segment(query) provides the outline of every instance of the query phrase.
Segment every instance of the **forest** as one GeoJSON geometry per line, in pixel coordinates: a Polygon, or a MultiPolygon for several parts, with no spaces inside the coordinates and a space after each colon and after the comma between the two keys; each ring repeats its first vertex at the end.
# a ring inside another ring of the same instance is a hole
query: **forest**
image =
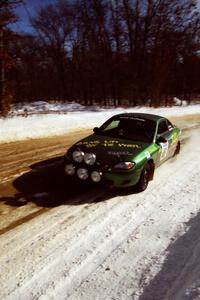
{"type": "Polygon", "coordinates": [[[0,0],[0,111],[2,115],[6,115],[12,103],[42,100],[49,101],[75,101],[85,105],[118,106],[126,106],[147,105],[157,107],[161,105],[171,105],[174,96],[189,102],[199,100],[200,90],[200,9],[196,0],[72,0],[57,0],[52,4],[39,7],[34,16],[30,16],[30,21],[32,28],[32,33],[13,32],[11,24],[19,21],[14,9],[19,5],[25,5],[25,1],[19,0],[0,0]]]}

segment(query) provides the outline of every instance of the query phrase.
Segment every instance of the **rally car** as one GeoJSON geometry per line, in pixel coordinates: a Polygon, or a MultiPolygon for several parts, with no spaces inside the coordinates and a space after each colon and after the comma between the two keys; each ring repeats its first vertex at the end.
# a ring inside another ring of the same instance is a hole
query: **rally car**
{"type": "Polygon", "coordinates": [[[65,173],[69,176],[77,176],[81,181],[91,180],[96,183],[101,181],[105,181],[116,187],[123,187],[136,186],[138,191],[143,191],[147,188],[149,181],[153,179],[154,172],[155,168],[180,151],[180,130],[167,119],[158,115],[137,113],[126,113],[113,116],[101,126],[93,129],[93,134],[77,142],[69,149],[65,155],[65,173]]]}

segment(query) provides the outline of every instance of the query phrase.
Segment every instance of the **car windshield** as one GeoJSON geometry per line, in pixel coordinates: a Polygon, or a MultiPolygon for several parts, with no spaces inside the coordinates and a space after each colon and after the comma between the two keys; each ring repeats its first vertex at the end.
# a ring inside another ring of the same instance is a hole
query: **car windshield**
{"type": "Polygon", "coordinates": [[[120,116],[121,117],[110,119],[101,126],[96,133],[99,134],[106,136],[131,140],[136,141],[149,143],[153,141],[156,125],[155,121],[150,120],[141,118],[120,116]]]}

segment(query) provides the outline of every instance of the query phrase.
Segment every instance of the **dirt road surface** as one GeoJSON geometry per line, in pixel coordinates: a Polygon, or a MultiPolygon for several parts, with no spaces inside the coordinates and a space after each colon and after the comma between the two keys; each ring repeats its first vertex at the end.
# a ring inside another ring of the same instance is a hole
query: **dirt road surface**
{"type": "Polygon", "coordinates": [[[110,190],[102,186],[84,185],[77,181],[67,180],[63,170],[63,154],[71,144],[91,131],[78,131],[66,136],[0,144],[0,299],[19,300],[78,299],[137,299],[141,300],[184,299],[200,299],[200,264],[199,260],[200,250],[200,178],[200,114],[185,117],[175,117],[171,118],[182,130],[182,149],[180,155],[170,160],[156,170],[155,177],[145,192],[137,194],[131,189],[121,190],[114,189],[110,190]]]}

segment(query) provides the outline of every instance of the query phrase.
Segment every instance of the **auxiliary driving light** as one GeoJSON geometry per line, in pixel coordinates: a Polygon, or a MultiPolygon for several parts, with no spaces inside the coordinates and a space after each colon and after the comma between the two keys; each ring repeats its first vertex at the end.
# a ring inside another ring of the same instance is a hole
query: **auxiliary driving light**
{"type": "Polygon", "coordinates": [[[81,163],[82,162],[84,157],[84,153],[82,151],[76,150],[72,153],[73,160],[76,162],[81,163]]]}
{"type": "Polygon", "coordinates": [[[74,175],[75,173],[75,166],[72,164],[67,164],[65,167],[65,171],[67,175],[74,175]]]}
{"type": "Polygon", "coordinates": [[[100,182],[100,181],[102,177],[102,173],[97,171],[93,171],[90,175],[93,182],[97,183],[100,182]]]}
{"type": "Polygon", "coordinates": [[[92,153],[86,153],[84,156],[84,162],[89,165],[94,165],[96,161],[96,155],[92,153]]]}
{"type": "Polygon", "coordinates": [[[83,168],[79,168],[77,171],[77,175],[79,179],[84,180],[88,179],[89,176],[88,171],[88,170],[83,168]]]}

